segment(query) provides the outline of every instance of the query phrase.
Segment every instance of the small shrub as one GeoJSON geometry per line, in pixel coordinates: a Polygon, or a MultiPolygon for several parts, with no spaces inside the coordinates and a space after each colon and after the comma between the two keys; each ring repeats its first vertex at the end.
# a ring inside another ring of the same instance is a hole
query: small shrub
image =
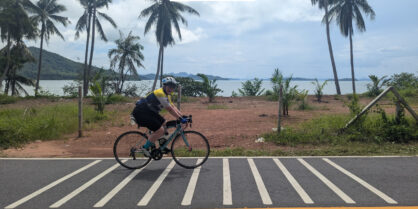
{"type": "Polygon", "coordinates": [[[126,103],[131,101],[130,99],[122,95],[117,94],[113,94],[108,96],[105,102],[107,103],[105,104],[111,104],[122,103],[126,103]]]}
{"type": "Polygon", "coordinates": [[[308,104],[307,98],[308,92],[308,90],[303,90],[299,92],[298,92],[296,96],[296,100],[300,102],[298,108],[298,110],[305,110],[312,109],[308,104]]]}
{"type": "Polygon", "coordinates": [[[383,93],[382,87],[387,85],[390,79],[384,79],[388,76],[384,76],[380,78],[376,77],[378,76],[373,75],[369,75],[370,80],[371,78],[372,83],[367,85],[368,92],[366,92],[366,95],[370,97],[374,97],[378,96],[382,91],[383,93]]]}
{"type": "Polygon", "coordinates": [[[243,96],[260,96],[263,92],[266,89],[261,89],[262,81],[261,79],[256,78],[252,81],[249,80],[242,83],[242,89],[239,89],[240,94],[243,96]]]}
{"type": "Polygon", "coordinates": [[[203,74],[196,74],[203,79],[202,90],[203,93],[209,98],[209,102],[212,102],[217,94],[220,92],[224,92],[222,90],[218,88],[216,83],[216,79],[214,80],[209,80],[207,76],[203,74]]]}
{"type": "Polygon", "coordinates": [[[327,83],[327,81],[326,81],[321,85],[317,79],[314,80],[316,81],[311,83],[314,84],[316,88],[315,91],[315,95],[317,99],[318,102],[322,102],[321,101],[323,94],[323,89],[327,83]]]}
{"type": "Polygon", "coordinates": [[[78,89],[81,84],[82,83],[73,82],[67,85],[64,85],[63,90],[64,96],[69,96],[67,97],[75,98],[79,96],[78,94],[78,92],[79,94],[78,89]]]}

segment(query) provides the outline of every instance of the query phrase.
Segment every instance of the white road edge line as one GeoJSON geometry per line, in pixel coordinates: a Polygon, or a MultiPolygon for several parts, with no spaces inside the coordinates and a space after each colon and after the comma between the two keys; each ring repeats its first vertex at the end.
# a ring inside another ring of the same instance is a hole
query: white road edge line
{"type": "Polygon", "coordinates": [[[286,168],[280,161],[279,159],[273,159],[273,160],[277,165],[283,173],[287,179],[288,180],[299,195],[301,197],[305,204],[312,204],[314,203],[307,193],[305,191],[291,174],[286,168]]]}
{"type": "MultiPolygon", "coordinates": [[[[201,168],[201,166],[198,166],[200,167],[194,169],[187,188],[183,199],[181,205],[185,206],[190,205],[193,197],[197,182],[198,178],[201,168]]],[[[200,164],[203,160],[204,159],[198,159],[196,164],[200,164]]]]}
{"type": "Polygon", "coordinates": [[[102,207],[109,201],[122,189],[139,173],[145,168],[142,168],[134,171],[121,182],[105,196],[92,207],[94,207],[99,208],[97,207],[102,207]]]}
{"type": "Polygon", "coordinates": [[[143,197],[138,203],[137,205],[140,206],[146,206],[149,202],[160,186],[166,177],[175,165],[175,161],[173,159],[171,162],[159,177],[156,181],[147,192],[143,197]]]}
{"type": "Polygon", "coordinates": [[[335,185],[319,172],[305,161],[303,159],[299,158],[298,159],[300,162],[301,163],[315,175],[325,184],[333,191],[342,199],[348,204],[355,204],[355,201],[353,200],[335,185]]]}
{"type": "Polygon", "coordinates": [[[263,202],[263,204],[267,205],[271,205],[272,203],[272,201],[265,186],[261,177],[255,164],[253,159],[249,158],[248,161],[249,164],[253,175],[256,182],[256,184],[263,202]]]}
{"type": "Polygon", "coordinates": [[[350,172],[338,165],[330,160],[326,158],[323,158],[323,160],[331,165],[343,173],[350,177],[369,190],[374,193],[385,201],[390,204],[398,204],[397,201],[396,201],[385,194],[371,185],[366,182],[350,172]]]}
{"type": "Polygon", "coordinates": [[[93,162],[71,173],[53,182],[42,188],[11,204],[5,207],[5,209],[11,209],[16,207],[33,198],[37,196],[55,186],[77,174],[87,169],[100,162],[101,162],[101,160],[97,160],[93,162]]]}
{"type": "MultiPolygon", "coordinates": [[[[402,156],[398,155],[400,156],[285,156],[275,157],[281,159],[285,159],[292,158],[290,159],[299,158],[325,158],[323,157],[332,158],[409,158],[418,157],[418,155],[402,156]]],[[[0,160],[112,160],[115,159],[110,157],[106,158],[88,157],[87,157],[85,158],[0,158],[0,160]]],[[[210,158],[213,159],[225,159],[223,158],[232,159],[245,159],[250,157],[244,156],[229,156],[231,157],[225,156],[222,157],[216,156],[210,158]]],[[[262,158],[273,158],[276,156],[252,156],[251,158],[255,159],[262,158]]],[[[170,157],[163,157],[163,159],[173,159],[170,157]]],[[[192,157],[190,158],[194,158],[196,157],[192,157]]]]}
{"type": "Polygon", "coordinates": [[[230,175],[229,160],[226,158],[224,158],[223,161],[223,205],[232,205],[232,197],[231,180],[230,175]]]}
{"type": "MultiPolygon", "coordinates": [[[[119,163],[117,163],[100,174],[87,182],[72,192],[55,203],[50,206],[50,208],[57,208],[61,206],[74,197],[86,189],[100,179],[115,169],[119,166],[119,163]]],[[[125,160],[121,162],[126,162],[126,160],[125,160]]]]}

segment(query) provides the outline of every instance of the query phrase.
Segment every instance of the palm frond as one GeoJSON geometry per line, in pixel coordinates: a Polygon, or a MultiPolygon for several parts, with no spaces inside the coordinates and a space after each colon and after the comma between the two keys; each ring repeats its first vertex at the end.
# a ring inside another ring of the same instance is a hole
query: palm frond
{"type": "Polygon", "coordinates": [[[98,12],[97,12],[99,16],[103,18],[109,22],[114,28],[117,28],[117,25],[111,17],[104,13],[98,12]]]}

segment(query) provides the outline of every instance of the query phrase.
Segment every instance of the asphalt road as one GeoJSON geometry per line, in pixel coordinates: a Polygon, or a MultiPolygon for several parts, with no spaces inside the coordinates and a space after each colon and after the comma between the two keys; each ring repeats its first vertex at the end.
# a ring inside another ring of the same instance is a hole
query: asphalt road
{"type": "Polygon", "coordinates": [[[132,171],[119,166],[114,159],[0,159],[0,208],[107,208],[199,208],[282,207],[347,207],[418,206],[418,157],[316,157],[266,158],[210,158],[200,169],[188,170],[177,165],[169,158],[151,162],[145,169],[132,171]]]}

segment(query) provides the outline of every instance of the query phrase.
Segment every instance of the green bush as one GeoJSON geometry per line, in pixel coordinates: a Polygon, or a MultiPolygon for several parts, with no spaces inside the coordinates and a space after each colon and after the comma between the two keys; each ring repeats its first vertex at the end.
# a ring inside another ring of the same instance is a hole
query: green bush
{"type": "Polygon", "coordinates": [[[212,102],[217,94],[220,92],[224,92],[222,90],[218,88],[216,83],[216,79],[214,80],[209,80],[209,79],[206,75],[202,74],[197,74],[197,76],[201,77],[203,80],[202,89],[202,93],[206,95],[209,99],[209,102],[212,102]]]}
{"type": "Polygon", "coordinates": [[[175,77],[176,81],[181,85],[182,92],[182,96],[186,96],[193,97],[202,96],[203,94],[203,89],[202,82],[200,82],[196,81],[191,78],[187,77],[175,77]]]}
{"type": "Polygon", "coordinates": [[[118,94],[112,94],[111,96],[110,94],[106,100],[106,104],[111,104],[122,103],[126,103],[131,102],[131,98],[130,100],[128,97],[118,94]]]}
{"type": "Polygon", "coordinates": [[[366,93],[367,96],[371,97],[375,97],[379,95],[383,91],[382,87],[387,85],[390,79],[386,79],[385,80],[386,76],[379,78],[377,76],[373,75],[369,75],[369,79],[370,78],[372,82],[371,84],[367,84],[367,88],[368,90],[366,93]]]}
{"type": "Polygon", "coordinates": [[[417,89],[418,87],[418,76],[416,76],[412,73],[407,73],[403,72],[405,73],[396,74],[392,75],[388,83],[390,86],[394,86],[396,89],[401,90],[409,88],[412,88],[417,89]]]}
{"type": "MultiPolygon", "coordinates": [[[[0,148],[17,147],[30,141],[54,139],[66,134],[72,133],[78,130],[78,108],[77,104],[60,104],[62,105],[49,106],[36,108],[16,109],[12,109],[0,110],[0,148]]],[[[96,122],[103,119],[97,117],[98,114],[94,111],[92,107],[87,106],[83,108],[83,116],[85,121],[90,123],[92,122],[96,122]]]]}
{"type": "Polygon", "coordinates": [[[350,127],[342,133],[340,133],[341,128],[351,119],[351,115],[328,116],[324,116],[304,122],[298,127],[294,128],[287,128],[280,132],[268,133],[263,135],[266,139],[280,145],[287,145],[294,146],[303,144],[316,145],[342,145],[354,142],[371,143],[375,143],[379,144],[385,142],[402,143],[406,143],[414,141],[418,141],[418,129],[412,118],[404,118],[402,122],[397,122],[393,117],[384,119],[381,112],[380,114],[371,114],[365,119],[360,128],[357,126],[352,126],[350,127]]]}
{"type": "Polygon", "coordinates": [[[317,99],[318,102],[322,102],[321,101],[323,94],[323,89],[327,83],[327,81],[324,81],[324,83],[320,84],[318,80],[316,79],[314,80],[316,81],[311,83],[315,85],[315,95],[317,99]]]}
{"type": "Polygon", "coordinates": [[[263,93],[264,89],[261,89],[262,80],[257,78],[255,78],[255,79],[251,81],[249,80],[242,83],[242,89],[239,89],[240,94],[243,96],[259,96],[263,93]]]}

